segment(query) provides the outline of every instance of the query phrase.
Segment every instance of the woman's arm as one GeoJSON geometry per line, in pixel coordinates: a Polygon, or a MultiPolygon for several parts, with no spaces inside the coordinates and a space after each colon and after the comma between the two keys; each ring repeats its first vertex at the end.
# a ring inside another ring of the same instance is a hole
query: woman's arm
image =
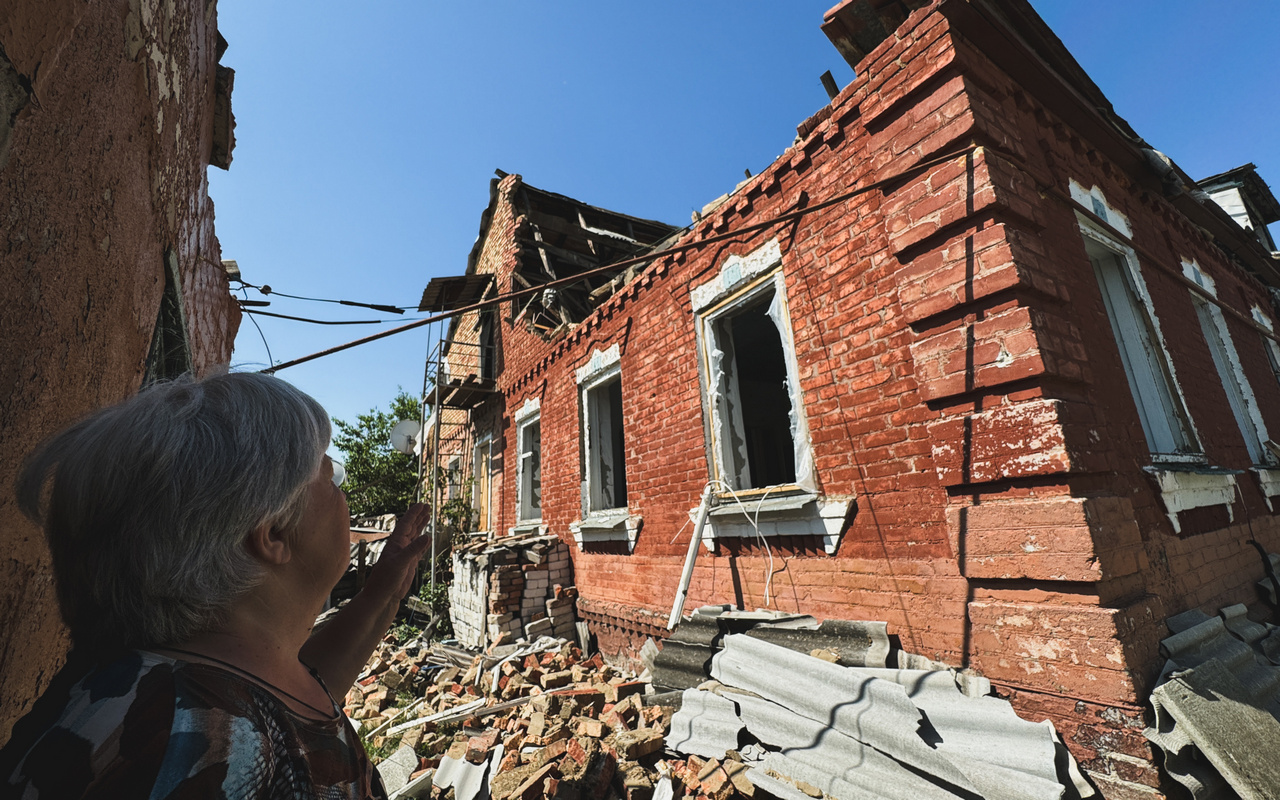
{"type": "Polygon", "coordinates": [[[319,673],[335,698],[340,700],[349,690],[394,619],[400,603],[411,586],[416,566],[429,547],[431,537],[422,532],[429,519],[427,505],[415,504],[398,521],[378,561],[370,572],[365,587],[303,645],[299,658],[319,673]]]}

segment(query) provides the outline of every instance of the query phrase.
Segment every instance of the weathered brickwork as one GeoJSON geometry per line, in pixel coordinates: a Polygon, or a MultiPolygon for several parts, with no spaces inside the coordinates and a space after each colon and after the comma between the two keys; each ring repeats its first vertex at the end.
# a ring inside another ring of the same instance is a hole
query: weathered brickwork
{"type": "MultiPolygon", "coordinates": [[[[969,3],[939,0],[911,13],[894,34],[856,65],[858,78],[801,128],[804,135],[767,170],[745,183],[635,279],[569,332],[548,342],[502,317],[504,427],[531,397],[541,402],[542,523],[564,538],[583,516],[582,412],[577,370],[616,345],[620,354],[628,513],[643,520],[634,543],[586,540],[574,556],[582,609],[605,649],[632,659],[670,607],[692,528],[690,516],[714,470],[693,293],[731,263],[776,240],[819,495],[855,498],[832,555],[818,536],[724,539],[698,556],[688,603],[731,603],[842,618],[886,620],[907,650],[978,670],[996,682],[1026,714],[1051,717],[1109,798],[1154,797],[1159,783],[1140,733],[1142,708],[1161,661],[1157,649],[1165,617],[1192,607],[1251,601],[1262,567],[1247,538],[1280,551],[1280,527],[1249,472],[1242,472],[1230,522],[1224,505],[1182,512],[1176,532],[1156,486],[1142,469],[1153,462],[1070,195],[1070,181],[1098,190],[1123,215],[1208,464],[1246,471],[1252,464],[1210,357],[1179,265],[1193,259],[1216,283],[1219,297],[1244,315],[1254,304],[1274,315],[1263,281],[1232,262],[1245,262],[1267,281],[1277,276],[1263,253],[1184,193],[1169,195],[1137,147],[1080,97],[1099,93],[1023,1],[1001,0],[1014,23],[982,15],[969,3]],[[879,188],[762,231],[747,227],[882,180],[879,188]],[[991,47],[1007,23],[1042,51],[991,47]],[[688,247],[737,230],[740,237],[688,247]]],[[[1228,316],[1228,328],[1269,430],[1280,431],[1280,389],[1256,330],[1228,316]]],[[[478,269],[508,280],[503,220],[518,217],[502,187],[499,183],[478,269]]],[[[501,529],[514,525],[515,469],[502,470],[501,529]]]]}
{"type": "Polygon", "coordinates": [[[6,555],[0,586],[0,743],[57,670],[67,646],[54,595],[48,554],[39,531],[16,510],[11,487],[23,458],[40,440],[75,419],[136,392],[141,384],[163,291],[168,254],[175,262],[193,368],[198,375],[228,363],[241,314],[230,293],[214,228],[206,171],[216,145],[226,166],[231,142],[226,90],[218,101],[218,71],[229,88],[230,71],[220,66],[215,3],[154,0],[15,0],[0,7],[0,90],[13,117],[0,123],[0,260],[6,280],[0,283],[0,387],[0,420],[0,531],[6,555]],[[215,127],[215,105],[221,103],[224,113],[215,127]],[[10,90],[16,84],[22,91],[17,105],[10,90]]]}

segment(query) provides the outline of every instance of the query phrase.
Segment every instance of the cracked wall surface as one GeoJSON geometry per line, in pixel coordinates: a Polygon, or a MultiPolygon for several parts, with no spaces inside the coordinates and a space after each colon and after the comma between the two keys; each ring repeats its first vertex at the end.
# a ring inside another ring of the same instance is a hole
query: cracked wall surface
{"type": "Polygon", "coordinates": [[[122,399],[139,389],[163,290],[166,251],[176,254],[194,368],[199,375],[228,362],[239,316],[222,268],[206,174],[211,148],[219,41],[214,0],[13,0],[0,8],[0,261],[8,278],[0,287],[0,384],[10,388],[0,395],[0,534],[4,545],[0,584],[0,743],[60,666],[68,642],[58,616],[47,551],[40,532],[16,511],[12,487],[21,460],[42,438],[95,409],[122,399]]]}

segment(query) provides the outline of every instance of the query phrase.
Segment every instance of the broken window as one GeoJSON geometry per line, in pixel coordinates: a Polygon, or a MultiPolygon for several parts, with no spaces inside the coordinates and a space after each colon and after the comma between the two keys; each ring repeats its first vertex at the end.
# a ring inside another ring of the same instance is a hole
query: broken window
{"type": "Polygon", "coordinates": [[[814,488],[810,453],[799,391],[781,273],[774,275],[708,309],[701,318],[700,331],[707,378],[716,477],[735,491],[797,484],[809,489],[814,488]]]}
{"type": "Polygon", "coordinates": [[[518,423],[519,461],[517,467],[517,490],[518,522],[524,522],[539,520],[541,516],[540,451],[540,415],[535,415],[518,423]]]}
{"type": "Polygon", "coordinates": [[[177,256],[171,251],[166,254],[164,270],[165,283],[144,373],[143,387],[162,380],[171,380],[191,371],[192,367],[184,313],[179,286],[177,256]]]}
{"type": "Polygon", "coordinates": [[[584,504],[587,513],[627,507],[627,488],[621,381],[619,372],[616,368],[584,386],[582,395],[585,439],[584,504]]]}
{"type": "Polygon", "coordinates": [[[1173,368],[1166,352],[1149,296],[1137,268],[1136,258],[1131,249],[1113,240],[1105,234],[1082,222],[1086,248],[1097,278],[1106,310],[1149,448],[1155,461],[1184,461],[1201,459],[1201,449],[1183,398],[1174,378],[1173,368]]]}
{"type": "MultiPolygon", "coordinates": [[[[1221,309],[1192,291],[1191,298],[1213,361],[1227,395],[1228,401],[1241,432],[1253,464],[1263,464],[1271,460],[1265,451],[1263,444],[1268,438],[1254,395],[1245,375],[1221,309]]],[[[1214,283],[1196,264],[1183,262],[1184,275],[1216,297],[1214,283]]]]}
{"type": "Polygon", "coordinates": [[[480,378],[484,380],[492,380],[496,378],[496,362],[497,352],[494,321],[494,314],[490,312],[482,312],[479,319],[479,364],[480,378]]]}

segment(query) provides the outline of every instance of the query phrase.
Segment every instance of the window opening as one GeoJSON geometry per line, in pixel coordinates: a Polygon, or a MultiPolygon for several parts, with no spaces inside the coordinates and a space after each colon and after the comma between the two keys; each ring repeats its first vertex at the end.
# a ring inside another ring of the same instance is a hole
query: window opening
{"type": "Polygon", "coordinates": [[[540,447],[540,417],[535,417],[529,421],[522,424],[518,434],[520,450],[518,470],[518,517],[520,521],[533,521],[541,518],[540,447]]]}
{"type": "Polygon", "coordinates": [[[715,306],[708,305],[698,324],[706,369],[708,409],[716,477],[734,491],[793,485],[812,492],[817,490],[788,320],[781,272],[775,272],[715,306]]]}
{"type": "Polygon", "coordinates": [[[1095,271],[1121,359],[1152,456],[1185,456],[1200,453],[1200,447],[1194,433],[1189,414],[1174,381],[1172,369],[1164,350],[1152,312],[1139,289],[1139,285],[1126,255],[1101,242],[1091,230],[1085,228],[1087,250],[1095,271]]]}
{"type": "Polygon", "coordinates": [[[480,378],[486,380],[493,380],[496,376],[496,340],[494,328],[494,317],[492,313],[487,312],[480,315],[479,332],[479,344],[480,378]]]}
{"type": "MultiPolygon", "coordinates": [[[[1246,378],[1222,310],[1192,291],[1191,298],[1204,336],[1233,414],[1246,444],[1252,463],[1261,464],[1270,460],[1263,448],[1263,443],[1268,437],[1251,388],[1246,378]]],[[[1183,262],[1183,269],[1185,276],[1216,297],[1214,281],[1202,272],[1196,263],[1183,262]]]]}
{"type": "Polygon", "coordinates": [[[771,288],[757,297],[746,307],[720,318],[713,324],[714,338],[720,351],[724,402],[732,422],[724,433],[731,460],[730,472],[737,480],[736,490],[794,483],[796,479],[794,444],[791,423],[791,402],[788,389],[786,359],[779,330],[769,315],[769,308],[775,296],[771,288]]]}
{"type": "Polygon", "coordinates": [[[620,375],[616,375],[587,388],[584,393],[585,399],[587,442],[586,498],[588,512],[627,507],[627,488],[621,383],[620,375]]]}
{"type": "Polygon", "coordinates": [[[491,517],[492,505],[492,457],[491,450],[492,438],[487,436],[477,442],[474,459],[475,501],[479,530],[492,530],[493,526],[491,517]]]}
{"type": "Polygon", "coordinates": [[[176,254],[170,251],[166,254],[164,271],[165,283],[150,346],[142,385],[146,386],[162,380],[171,380],[191,371],[192,367],[184,314],[180,295],[176,254]]]}

